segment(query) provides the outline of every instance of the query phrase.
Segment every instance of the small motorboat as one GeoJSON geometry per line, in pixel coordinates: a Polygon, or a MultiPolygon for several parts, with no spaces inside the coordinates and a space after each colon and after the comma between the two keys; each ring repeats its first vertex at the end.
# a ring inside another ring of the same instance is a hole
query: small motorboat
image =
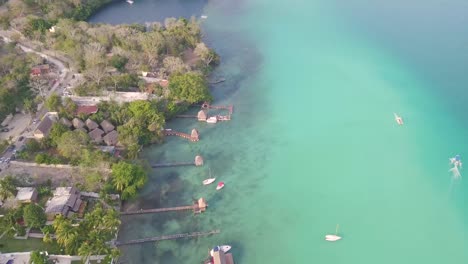
{"type": "Polygon", "coordinates": [[[396,121],[399,125],[403,125],[403,119],[395,113],[394,112],[394,116],[396,121]]]}
{"type": "Polygon", "coordinates": [[[225,186],[224,182],[219,182],[217,185],[216,190],[220,190],[221,189],[225,186]]]}
{"type": "Polygon", "coordinates": [[[337,241],[341,239],[341,237],[337,235],[338,233],[339,225],[336,226],[336,231],[335,235],[327,235],[325,236],[325,240],[328,241],[332,242],[337,241]]]}
{"type": "Polygon", "coordinates": [[[217,123],[218,120],[216,116],[211,116],[213,117],[209,117],[206,121],[208,123],[213,123],[211,124],[217,123]]]}
{"type": "Polygon", "coordinates": [[[215,178],[209,178],[207,179],[206,179],[203,181],[203,185],[208,185],[212,183],[217,179],[215,178]]]}
{"type": "Polygon", "coordinates": [[[202,15],[201,18],[203,19],[207,19],[209,17],[205,15],[202,15]]]}
{"type": "Polygon", "coordinates": [[[132,0],[126,0],[127,3],[132,4],[135,2],[132,0]]]}
{"type": "Polygon", "coordinates": [[[336,235],[326,235],[325,238],[326,241],[329,241],[333,242],[341,239],[341,237],[336,235]]]}
{"type": "Polygon", "coordinates": [[[213,252],[220,251],[220,250],[224,252],[225,253],[227,253],[232,247],[228,245],[222,245],[220,246],[216,246],[210,251],[210,255],[213,256],[213,252]]]}

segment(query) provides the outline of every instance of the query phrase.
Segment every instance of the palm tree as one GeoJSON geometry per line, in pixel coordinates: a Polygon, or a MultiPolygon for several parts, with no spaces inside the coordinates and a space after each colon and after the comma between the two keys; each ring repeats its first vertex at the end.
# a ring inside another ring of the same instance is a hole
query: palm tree
{"type": "Polygon", "coordinates": [[[15,181],[13,177],[9,176],[8,176],[1,180],[0,181],[0,200],[4,200],[7,199],[7,198],[15,195],[16,187],[15,181]]]}
{"type": "Polygon", "coordinates": [[[71,221],[65,218],[60,214],[54,221],[53,226],[56,232],[55,232],[57,243],[65,248],[66,252],[71,254],[77,250],[78,244],[78,232],[76,227],[72,226],[71,221]]]}

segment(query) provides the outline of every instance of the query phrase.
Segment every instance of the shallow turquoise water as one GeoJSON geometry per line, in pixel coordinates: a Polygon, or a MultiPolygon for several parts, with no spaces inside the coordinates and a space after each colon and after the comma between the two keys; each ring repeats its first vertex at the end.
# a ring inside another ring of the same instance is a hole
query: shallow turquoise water
{"type": "MultiPolygon", "coordinates": [[[[181,130],[200,129],[202,140],[196,144],[170,137],[164,145],[148,148],[144,156],[150,161],[190,160],[197,154],[203,155],[207,166],[200,168],[161,169],[153,171],[150,182],[136,201],[127,204],[128,209],[189,204],[193,198],[205,197],[211,206],[205,214],[194,216],[190,213],[174,213],[126,218],[119,238],[123,240],[165,234],[221,229],[221,235],[184,241],[170,241],[123,248],[125,263],[199,263],[206,255],[208,248],[216,244],[232,244],[236,263],[462,263],[468,260],[466,184],[463,179],[453,180],[448,170],[448,158],[456,154],[465,156],[467,125],[465,116],[467,92],[462,88],[468,80],[464,73],[468,60],[468,35],[463,22],[468,6],[462,1],[451,1],[443,5],[436,1],[395,1],[391,3],[359,0],[343,1],[287,1],[246,0],[242,1],[209,1],[202,12],[209,17],[204,23],[207,41],[223,56],[223,63],[214,74],[226,77],[226,82],[213,88],[217,104],[235,104],[234,120],[212,126],[184,119],[170,122],[167,127],[181,130]],[[226,182],[226,188],[219,192],[200,184],[208,173],[208,166],[216,177],[226,182]],[[334,232],[336,223],[340,225],[341,242],[325,243],[323,235],[334,232]],[[398,127],[393,119],[393,111],[403,116],[406,125],[398,127]]],[[[142,17],[132,12],[119,22],[139,21],[142,17]]]]}

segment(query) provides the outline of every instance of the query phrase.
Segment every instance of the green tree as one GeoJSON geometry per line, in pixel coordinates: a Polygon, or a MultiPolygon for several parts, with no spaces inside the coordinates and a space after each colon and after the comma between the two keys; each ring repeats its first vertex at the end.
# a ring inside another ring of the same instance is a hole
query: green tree
{"type": "Polygon", "coordinates": [[[55,218],[53,225],[57,242],[62,248],[64,248],[67,254],[74,254],[79,246],[79,240],[78,231],[77,227],[73,226],[70,220],[60,215],[55,218]]]}
{"type": "Polygon", "coordinates": [[[170,96],[172,99],[185,101],[191,104],[204,101],[209,101],[213,100],[209,92],[207,84],[204,78],[200,75],[193,73],[187,73],[185,74],[176,74],[171,76],[169,80],[169,84],[170,96]]]}
{"type": "Polygon", "coordinates": [[[49,96],[50,97],[46,100],[45,104],[48,110],[53,111],[58,111],[61,109],[62,105],[61,97],[55,93],[53,93],[53,94],[49,96]]]}
{"type": "Polygon", "coordinates": [[[29,98],[25,98],[23,101],[23,107],[26,112],[31,114],[36,112],[36,107],[37,107],[33,99],[29,98]]]}
{"type": "Polygon", "coordinates": [[[83,150],[89,146],[90,138],[85,132],[76,130],[74,131],[69,131],[64,133],[57,142],[57,149],[61,155],[72,160],[79,160],[83,150]]]}
{"type": "Polygon", "coordinates": [[[114,67],[121,72],[122,72],[125,70],[125,66],[128,61],[128,58],[118,55],[113,55],[110,60],[110,64],[114,67]]]}
{"type": "Polygon", "coordinates": [[[45,252],[36,251],[32,251],[30,256],[30,260],[29,263],[32,264],[47,264],[51,263],[48,258],[48,257],[45,253],[45,252]]]}
{"type": "Polygon", "coordinates": [[[112,165],[112,181],[114,186],[117,191],[121,192],[123,201],[124,200],[134,197],[136,195],[138,188],[141,188],[145,183],[147,179],[147,176],[146,172],[142,166],[122,161],[118,163],[112,165]]]}
{"type": "Polygon", "coordinates": [[[54,123],[52,127],[48,136],[51,140],[51,145],[53,146],[57,146],[57,144],[62,135],[70,129],[66,126],[60,123],[54,123]]]}
{"type": "Polygon", "coordinates": [[[0,180],[0,200],[4,200],[15,195],[16,191],[16,180],[11,176],[6,176],[5,178],[0,180]]]}
{"type": "Polygon", "coordinates": [[[46,216],[43,209],[39,206],[35,204],[29,204],[25,206],[24,210],[24,214],[23,216],[26,223],[29,227],[39,228],[43,226],[45,224],[46,220],[46,216]]]}

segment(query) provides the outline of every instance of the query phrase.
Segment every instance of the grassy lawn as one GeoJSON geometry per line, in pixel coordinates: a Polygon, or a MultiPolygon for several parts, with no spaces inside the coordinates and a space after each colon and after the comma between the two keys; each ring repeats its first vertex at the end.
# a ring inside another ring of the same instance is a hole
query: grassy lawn
{"type": "Polygon", "coordinates": [[[60,253],[59,247],[56,243],[47,244],[42,241],[42,239],[30,238],[26,240],[22,240],[4,237],[0,241],[0,252],[4,253],[13,252],[25,252],[35,250],[47,251],[51,254],[56,254],[60,253]]]}

